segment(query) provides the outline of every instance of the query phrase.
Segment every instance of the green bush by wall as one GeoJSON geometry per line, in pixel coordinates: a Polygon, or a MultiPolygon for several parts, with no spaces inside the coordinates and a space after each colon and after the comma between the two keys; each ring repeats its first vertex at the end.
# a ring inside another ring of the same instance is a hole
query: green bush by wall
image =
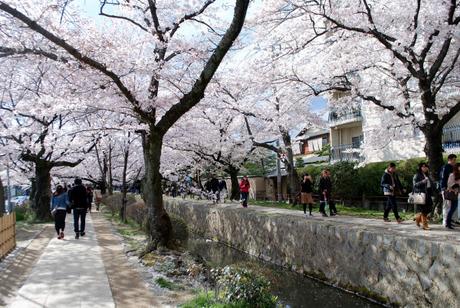
{"type": "MultiPolygon", "coordinates": [[[[306,166],[297,170],[300,177],[306,173],[313,177],[315,184],[315,192],[317,192],[320,175],[324,168],[330,169],[332,178],[334,195],[339,198],[346,200],[358,199],[364,196],[377,196],[382,195],[382,191],[380,185],[381,178],[389,162],[372,163],[362,167],[357,167],[356,163],[343,161],[332,165],[324,166],[306,166]]],[[[412,189],[412,179],[417,170],[418,164],[425,160],[421,158],[395,162],[397,166],[397,170],[400,180],[409,193],[412,189]]]]}

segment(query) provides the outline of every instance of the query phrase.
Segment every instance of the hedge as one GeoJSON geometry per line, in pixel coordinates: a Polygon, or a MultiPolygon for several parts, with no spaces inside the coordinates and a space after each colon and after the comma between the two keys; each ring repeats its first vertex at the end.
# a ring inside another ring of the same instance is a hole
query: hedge
{"type": "MultiPolygon", "coordinates": [[[[347,161],[326,166],[307,166],[297,169],[299,177],[307,173],[313,177],[315,184],[315,190],[318,191],[318,184],[321,172],[324,168],[328,168],[331,172],[334,195],[339,198],[346,200],[357,199],[361,198],[363,195],[368,196],[378,196],[382,195],[382,191],[380,185],[381,178],[389,162],[372,163],[361,167],[357,167],[356,163],[347,161]]],[[[418,164],[425,160],[422,158],[418,158],[395,162],[397,166],[397,172],[404,188],[409,192],[412,190],[412,179],[418,168],[418,164]]]]}

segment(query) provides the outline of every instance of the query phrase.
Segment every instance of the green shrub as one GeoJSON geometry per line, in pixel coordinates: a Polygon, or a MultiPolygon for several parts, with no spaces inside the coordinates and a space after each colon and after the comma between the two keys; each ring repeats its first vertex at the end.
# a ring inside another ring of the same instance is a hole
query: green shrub
{"type": "Polygon", "coordinates": [[[180,306],[182,308],[198,308],[196,307],[203,308],[249,308],[248,305],[238,304],[230,304],[219,302],[219,300],[215,298],[212,292],[210,292],[206,293],[202,292],[192,300],[191,301],[180,306]]]}
{"type": "Polygon", "coordinates": [[[161,288],[163,288],[171,290],[181,290],[182,288],[182,287],[169,280],[162,277],[155,279],[155,281],[161,288]]]}
{"type": "Polygon", "coordinates": [[[16,217],[16,221],[22,221],[26,220],[28,213],[28,209],[25,207],[16,207],[15,209],[16,217]]]}
{"type": "MultiPolygon", "coordinates": [[[[371,163],[358,168],[356,164],[352,162],[339,162],[335,164],[326,166],[306,166],[297,170],[300,177],[306,173],[310,174],[313,178],[315,183],[315,193],[318,193],[318,185],[321,171],[326,168],[331,171],[334,195],[338,198],[345,200],[360,198],[364,195],[369,196],[378,196],[383,194],[380,185],[381,178],[389,162],[385,162],[371,163]]],[[[395,161],[399,177],[403,186],[408,192],[412,190],[412,179],[417,170],[419,163],[424,160],[420,158],[401,161],[395,161]]]]}
{"type": "Polygon", "coordinates": [[[218,291],[217,293],[226,304],[239,304],[243,306],[265,308],[276,307],[277,302],[277,298],[270,293],[270,282],[263,277],[256,274],[252,271],[246,269],[236,268],[229,266],[227,266],[222,269],[212,270],[215,277],[218,291]]]}

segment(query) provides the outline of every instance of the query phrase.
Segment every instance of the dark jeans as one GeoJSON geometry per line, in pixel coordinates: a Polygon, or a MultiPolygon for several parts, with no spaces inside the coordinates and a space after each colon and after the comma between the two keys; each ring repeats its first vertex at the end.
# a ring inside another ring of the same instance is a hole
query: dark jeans
{"type": "Polygon", "coordinates": [[[55,229],[58,235],[59,235],[60,231],[64,231],[65,227],[66,211],[67,210],[56,210],[55,217],[55,229]]]}
{"type": "MultiPolygon", "coordinates": [[[[308,203],[309,207],[309,213],[312,214],[313,204],[310,203],[309,205],[308,203]]],[[[306,215],[307,204],[304,204],[303,204],[303,210],[306,215]]]]}
{"type": "Polygon", "coordinates": [[[451,227],[452,225],[452,219],[453,215],[456,210],[458,206],[458,200],[452,200],[451,202],[451,206],[449,211],[447,215],[446,224],[446,225],[451,227]]]}
{"type": "Polygon", "coordinates": [[[400,217],[398,213],[396,198],[395,196],[387,196],[387,200],[384,211],[384,218],[387,219],[391,210],[393,210],[393,212],[395,216],[396,219],[400,219],[400,217]]]}
{"type": "Polygon", "coordinates": [[[337,210],[335,204],[335,202],[331,201],[320,201],[320,213],[322,213],[326,214],[325,211],[326,202],[327,204],[328,202],[330,214],[337,214],[337,210]]]}
{"type": "Polygon", "coordinates": [[[243,207],[247,207],[248,205],[248,199],[249,193],[247,192],[242,192],[241,194],[241,198],[243,201],[243,207]]]}
{"type": "Polygon", "coordinates": [[[83,232],[85,231],[85,227],[86,209],[75,209],[73,210],[74,220],[74,229],[75,233],[83,232]],[[79,226],[79,218],[80,220],[80,229],[79,226]]]}

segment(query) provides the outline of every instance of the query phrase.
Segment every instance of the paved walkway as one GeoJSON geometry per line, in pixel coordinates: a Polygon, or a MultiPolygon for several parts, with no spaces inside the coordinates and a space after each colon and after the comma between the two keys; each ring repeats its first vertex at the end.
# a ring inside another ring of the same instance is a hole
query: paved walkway
{"type": "MultiPolygon", "coordinates": [[[[411,220],[398,224],[394,218],[393,213],[389,213],[391,222],[387,223],[383,222],[383,211],[382,214],[382,219],[376,219],[355,217],[342,215],[338,212],[338,216],[330,217],[322,217],[318,210],[318,206],[314,209],[313,216],[304,216],[301,205],[297,205],[297,208],[289,209],[260,206],[253,205],[249,202],[248,208],[243,208],[240,204],[232,202],[213,204],[206,200],[185,199],[183,201],[204,204],[211,207],[222,208],[234,208],[251,213],[263,213],[267,215],[290,217],[300,217],[307,221],[320,222],[337,225],[345,226],[351,230],[356,229],[374,231],[385,234],[399,235],[403,237],[415,238],[433,241],[448,242],[456,245],[460,245],[460,226],[456,227],[455,230],[449,230],[439,224],[429,224],[431,230],[425,230],[416,227],[415,222],[411,220]]],[[[181,201],[183,199],[166,197],[165,200],[172,200],[181,201]]]]}
{"type": "Polygon", "coordinates": [[[87,215],[86,235],[78,240],[74,239],[72,219],[72,215],[68,215],[66,225],[66,236],[64,240],[52,239],[49,243],[44,252],[32,270],[24,285],[20,288],[15,299],[9,307],[19,308],[50,307],[64,307],[68,308],[77,307],[115,307],[111,290],[92,223],[91,215],[87,215]]]}
{"type": "Polygon", "coordinates": [[[322,217],[320,213],[314,212],[313,217],[307,216],[306,218],[301,210],[291,210],[287,209],[256,206],[250,204],[247,209],[242,208],[241,205],[229,203],[216,205],[219,207],[230,207],[239,208],[250,212],[254,211],[267,214],[276,215],[301,217],[306,220],[319,221],[336,225],[342,225],[351,229],[374,230],[383,234],[387,233],[393,235],[397,234],[403,237],[417,238],[426,240],[435,241],[448,242],[456,245],[460,245],[460,226],[454,230],[450,230],[439,224],[429,224],[431,230],[425,230],[416,227],[415,222],[411,220],[398,224],[395,220],[392,213],[390,215],[391,222],[387,223],[383,221],[383,211],[382,214],[382,219],[375,219],[354,217],[341,215],[339,211],[339,216],[329,217],[322,217]]]}

